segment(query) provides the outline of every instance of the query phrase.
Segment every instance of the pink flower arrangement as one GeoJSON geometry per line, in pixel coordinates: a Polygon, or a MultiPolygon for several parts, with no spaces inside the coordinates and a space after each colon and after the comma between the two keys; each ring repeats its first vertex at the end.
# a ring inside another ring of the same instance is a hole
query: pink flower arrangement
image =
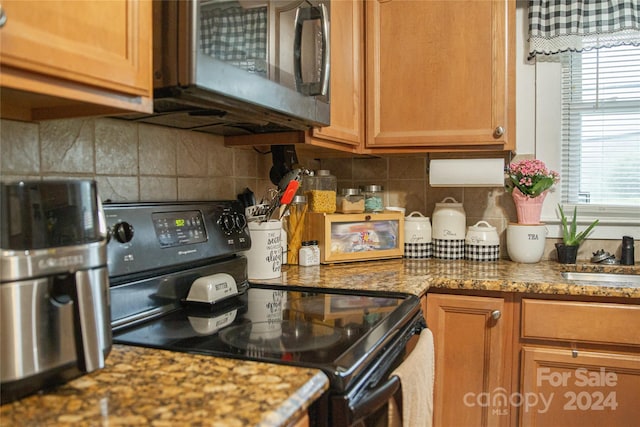
{"type": "Polygon", "coordinates": [[[512,191],[516,188],[524,195],[530,198],[535,198],[551,188],[560,178],[558,172],[548,169],[542,161],[534,159],[532,160],[524,160],[509,164],[507,168],[508,179],[506,185],[507,191],[512,191]]]}

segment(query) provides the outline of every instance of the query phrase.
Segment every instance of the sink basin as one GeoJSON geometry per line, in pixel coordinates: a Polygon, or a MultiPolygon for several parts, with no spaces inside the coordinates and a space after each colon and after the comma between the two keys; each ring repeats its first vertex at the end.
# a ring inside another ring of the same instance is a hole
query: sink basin
{"type": "Polygon", "coordinates": [[[630,285],[633,286],[640,286],[640,275],[639,275],[608,273],[599,273],[577,272],[562,272],[561,274],[563,278],[571,280],[579,281],[600,282],[604,282],[608,284],[616,284],[620,286],[630,285]]]}

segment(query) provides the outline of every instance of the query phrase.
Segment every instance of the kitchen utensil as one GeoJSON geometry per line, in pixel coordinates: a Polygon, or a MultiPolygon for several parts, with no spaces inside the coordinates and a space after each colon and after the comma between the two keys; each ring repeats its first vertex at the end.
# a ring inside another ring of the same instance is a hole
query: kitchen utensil
{"type": "Polygon", "coordinates": [[[291,203],[300,185],[299,181],[294,180],[290,181],[286,188],[282,193],[280,200],[280,204],[287,205],[291,203]]]}
{"type": "Polygon", "coordinates": [[[266,216],[270,209],[270,204],[258,204],[256,205],[250,206],[245,209],[245,215],[248,222],[257,221],[262,221],[266,220],[266,216]]]}
{"type": "MultiPolygon", "coordinates": [[[[39,181],[2,184],[0,188],[0,316],[1,399],[4,403],[103,367],[112,343],[110,322],[109,289],[106,248],[106,225],[94,180],[39,181]]],[[[127,235],[114,230],[115,238],[127,235]]]]}
{"type": "Polygon", "coordinates": [[[244,208],[248,208],[247,207],[256,205],[256,201],[254,193],[248,188],[245,188],[245,189],[242,193],[238,194],[238,200],[240,201],[244,208]]]}
{"type": "Polygon", "coordinates": [[[300,183],[304,174],[304,170],[300,168],[296,168],[286,173],[278,183],[278,189],[283,192],[284,192],[289,185],[292,181],[296,181],[300,183]]]}

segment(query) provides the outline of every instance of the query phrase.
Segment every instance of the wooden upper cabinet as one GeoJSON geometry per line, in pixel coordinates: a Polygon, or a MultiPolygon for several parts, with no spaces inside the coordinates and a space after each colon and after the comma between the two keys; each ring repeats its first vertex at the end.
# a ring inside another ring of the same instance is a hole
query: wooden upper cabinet
{"type": "Polygon", "coordinates": [[[367,126],[366,149],[378,149],[419,148],[436,151],[440,148],[445,151],[452,147],[468,151],[489,150],[513,150],[515,146],[515,65],[514,55],[515,35],[515,0],[472,1],[434,0],[412,1],[388,0],[366,1],[366,108],[367,126]]]}
{"type": "Polygon", "coordinates": [[[152,3],[147,0],[75,1],[4,1],[1,5],[7,20],[0,30],[0,61],[1,67],[0,84],[2,88],[2,118],[32,120],[123,111],[152,112],[152,3]]]}
{"type": "Polygon", "coordinates": [[[330,90],[331,98],[331,125],[327,127],[312,129],[312,142],[322,146],[322,141],[337,142],[326,146],[354,150],[360,147],[364,141],[364,34],[363,23],[364,7],[361,1],[332,1],[331,6],[331,74],[330,90]]]}

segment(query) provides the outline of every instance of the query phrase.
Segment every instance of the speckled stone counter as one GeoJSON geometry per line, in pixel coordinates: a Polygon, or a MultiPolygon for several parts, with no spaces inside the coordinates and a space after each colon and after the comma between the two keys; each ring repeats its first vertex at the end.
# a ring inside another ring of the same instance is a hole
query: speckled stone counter
{"type": "Polygon", "coordinates": [[[307,409],[328,387],[328,378],[318,370],[244,361],[118,345],[114,345],[105,368],[81,377],[54,389],[0,406],[0,423],[1,427],[16,426],[182,426],[186,425],[238,427],[245,426],[284,426],[303,415],[307,409]]]}
{"type": "MultiPolygon", "coordinates": [[[[144,425],[161,426],[192,425],[229,426],[283,426],[302,415],[308,407],[328,386],[328,378],[317,370],[116,345],[108,358],[106,368],[77,379],[53,390],[4,405],[0,409],[0,426],[43,426],[144,425]]],[[[601,272],[640,274],[640,265],[626,266],[585,264],[565,265],[549,261],[532,264],[520,264],[509,261],[487,262],[394,259],[374,262],[361,262],[307,267],[285,266],[281,278],[263,282],[326,288],[394,291],[421,296],[433,288],[586,296],[640,298],[640,286],[579,282],[563,279],[560,273],[564,271],[601,272]]]]}
{"type": "Polygon", "coordinates": [[[640,286],[633,286],[611,283],[598,283],[567,280],[560,275],[564,271],[601,272],[640,274],[640,265],[631,266],[586,264],[566,265],[551,261],[547,261],[531,264],[516,263],[505,260],[494,262],[475,262],[462,260],[450,261],[431,259],[419,260],[393,259],[386,260],[303,267],[291,265],[285,267],[281,278],[263,282],[317,287],[368,290],[382,290],[409,293],[421,296],[431,288],[438,288],[566,295],[640,298],[640,286]]]}

